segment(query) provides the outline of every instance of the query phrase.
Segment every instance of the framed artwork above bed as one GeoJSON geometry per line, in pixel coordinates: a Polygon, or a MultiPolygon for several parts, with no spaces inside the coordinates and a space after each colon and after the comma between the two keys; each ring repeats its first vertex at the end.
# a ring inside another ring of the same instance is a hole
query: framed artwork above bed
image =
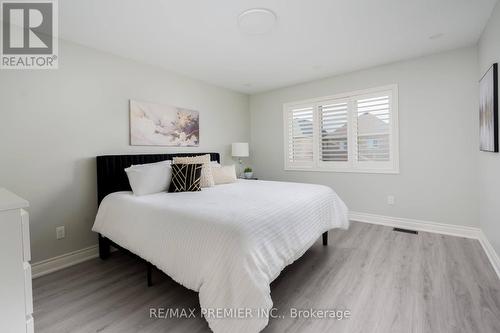
{"type": "Polygon", "coordinates": [[[480,83],[480,150],[490,152],[499,152],[498,131],[498,64],[494,63],[488,70],[485,75],[481,78],[480,83]]]}
{"type": "Polygon", "coordinates": [[[130,100],[130,144],[140,146],[164,146],[187,147],[195,147],[199,146],[199,112],[194,110],[168,105],[162,105],[134,100],[130,100]]]}

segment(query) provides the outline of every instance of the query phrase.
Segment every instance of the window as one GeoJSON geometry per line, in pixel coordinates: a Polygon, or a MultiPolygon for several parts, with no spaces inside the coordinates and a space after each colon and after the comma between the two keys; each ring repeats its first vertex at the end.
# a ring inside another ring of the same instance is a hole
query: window
{"type": "Polygon", "coordinates": [[[397,173],[399,168],[398,150],[397,85],[383,87],[294,103],[284,104],[285,140],[285,170],[294,170],[360,172],[397,173]]]}

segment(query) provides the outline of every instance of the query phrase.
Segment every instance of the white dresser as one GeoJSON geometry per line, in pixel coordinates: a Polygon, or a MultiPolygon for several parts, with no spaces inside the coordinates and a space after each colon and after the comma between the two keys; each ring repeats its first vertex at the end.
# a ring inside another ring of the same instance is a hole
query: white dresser
{"type": "Polygon", "coordinates": [[[27,211],[25,210],[29,205],[27,201],[8,191],[0,187],[0,305],[0,332],[11,333],[18,333],[25,332],[30,333],[34,331],[33,320],[32,314],[33,310],[31,268],[29,262],[31,258],[30,249],[29,222],[29,216],[27,211]]]}

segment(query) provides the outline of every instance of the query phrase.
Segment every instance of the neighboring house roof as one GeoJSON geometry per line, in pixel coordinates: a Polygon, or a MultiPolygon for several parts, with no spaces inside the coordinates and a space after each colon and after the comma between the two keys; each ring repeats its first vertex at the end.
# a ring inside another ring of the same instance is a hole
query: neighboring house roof
{"type": "MultiPolygon", "coordinates": [[[[375,116],[369,113],[365,113],[358,117],[358,132],[360,135],[367,134],[372,135],[383,134],[387,134],[389,130],[389,124],[375,116]]],[[[334,131],[334,134],[340,136],[347,136],[347,124],[346,124],[334,131]]]]}

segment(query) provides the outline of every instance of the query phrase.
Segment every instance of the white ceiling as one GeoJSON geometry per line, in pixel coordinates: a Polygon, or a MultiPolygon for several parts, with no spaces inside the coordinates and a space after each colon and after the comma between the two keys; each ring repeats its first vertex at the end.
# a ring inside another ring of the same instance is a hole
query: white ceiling
{"type": "Polygon", "coordinates": [[[259,92],[341,73],[469,45],[476,43],[497,0],[197,0],[59,0],[60,34],[63,39],[150,64],[221,86],[247,93],[259,92]],[[269,8],[277,14],[278,22],[272,31],[263,35],[246,35],[238,29],[237,16],[245,10],[256,7],[269,8]],[[444,34],[438,38],[428,38],[439,34],[444,34]]]}

